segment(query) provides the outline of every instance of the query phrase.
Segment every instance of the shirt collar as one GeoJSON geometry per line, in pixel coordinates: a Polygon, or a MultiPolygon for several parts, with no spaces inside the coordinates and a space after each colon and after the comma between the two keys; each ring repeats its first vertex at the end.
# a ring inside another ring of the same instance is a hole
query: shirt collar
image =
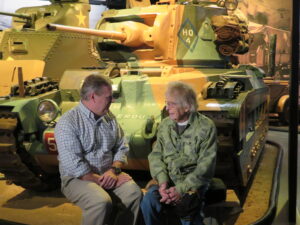
{"type": "MultiPolygon", "coordinates": [[[[95,120],[94,113],[85,106],[82,102],[83,101],[80,101],[79,106],[80,111],[89,118],[91,118],[95,120]]],[[[101,119],[103,117],[101,116],[97,121],[101,119]]]]}
{"type": "MultiPolygon", "coordinates": [[[[187,127],[191,125],[195,119],[197,112],[191,112],[189,116],[188,122],[186,126],[187,127]]],[[[172,122],[171,123],[174,130],[176,130],[177,129],[176,124],[177,126],[177,122],[176,122],[172,120],[171,119],[172,122]]]]}
{"type": "Polygon", "coordinates": [[[106,115],[100,117],[100,118],[97,119],[99,120],[95,120],[94,113],[85,106],[82,102],[83,101],[80,101],[79,106],[80,111],[89,118],[90,118],[96,121],[97,122],[101,120],[105,120],[103,121],[107,122],[113,119],[113,117],[110,111],[108,112],[110,113],[104,114],[106,115]]]}

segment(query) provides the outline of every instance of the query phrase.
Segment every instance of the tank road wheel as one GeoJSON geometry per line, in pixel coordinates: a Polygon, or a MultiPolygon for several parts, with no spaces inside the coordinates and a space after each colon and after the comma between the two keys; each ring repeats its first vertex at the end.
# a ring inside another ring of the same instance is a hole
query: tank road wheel
{"type": "Polygon", "coordinates": [[[47,191],[55,189],[59,186],[59,178],[58,174],[52,175],[48,175],[40,168],[35,160],[17,140],[16,128],[18,123],[16,115],[11,113],[6,113],[5,112],[6,116],[0,115],[0,172],[4,174],[6,179],[11,182],[26,189],[38,191],[47,191]]]}
{"type": "Polygon", "coordinates": [[[290,109],[289,104],[289,100],[285,101],[282,112],[279,113],[279,119],[281,123],[285,124],[289,124],[289,113],[290,109]]]}

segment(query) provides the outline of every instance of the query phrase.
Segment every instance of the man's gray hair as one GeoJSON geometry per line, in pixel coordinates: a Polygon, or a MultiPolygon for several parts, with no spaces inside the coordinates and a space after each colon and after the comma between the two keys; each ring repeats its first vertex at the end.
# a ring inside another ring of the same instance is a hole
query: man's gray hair
{"type": "Polygon", "coordinates": [[[184,107],[188,107],[190,108],[190,112],[196,112],[198,108],[196,93],[195,92],[191,86],[185,83],[177,81],[173,81],[175,82],[170,82],[167,87],[166,95],[170,96],[174,96],[177,98],[177,102],[180,106],[184,107]]]}
{"type": "Polygon", "coordinates": [[[87,76],[84,81],[80,91],[81,99],[84,100],[89,100],[89,94],[93,92],[94,92],[98,95],[101,95],[103,91],[103,87],[111,87],[112,82],[107,78],[101,75],[97,74],[92,74],[88,76],[87,76]]]}

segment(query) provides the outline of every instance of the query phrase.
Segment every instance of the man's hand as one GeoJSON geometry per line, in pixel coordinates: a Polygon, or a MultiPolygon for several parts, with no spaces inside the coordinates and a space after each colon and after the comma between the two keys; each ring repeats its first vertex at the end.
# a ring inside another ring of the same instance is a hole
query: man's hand
{"type": "Polygon", "coordinates": [[[174,204],[178,203],[181,199],[181,194],[178,192],[177,191],[175,186],[172,186],[174,187],[169,187],[171,188],[167,189],[168,195],[169,198],[166,200],[166,204],[174,204]]]}
{"type": "Polygon", "coordinates": [[[98,179],[97,183],[103,188],[106,189],[110,189],[114,188],[116,184],[118,179],[116,175],[114,174],[112,170],[108,170],[98,179]]]}
{"type": "Polygon", "coordinates": [[[165,203],[166,203],[166,202],[169,198],[167,190],[168,185],[166,184],[168,183],[164,183],[160,185],[159,188],[159,192],[162,198],[161,197],[160,202],[165,203]]]}
{"type": "Polygon", "coordinates": [[[117,182],[115,186],[116,188],[119,187],[126,182],[132,180],[132,177],[126,173],[122,172],[117,176],[117,182]]]}
{"type": "Polygon", "coordinates": [[[90,172],[78,178],[85,181],[90,181],[94,182],[98,184],[98,180],[103,178],[101,177],[103,176],[101,176],[98,174],[91,172],[90,172]]]}

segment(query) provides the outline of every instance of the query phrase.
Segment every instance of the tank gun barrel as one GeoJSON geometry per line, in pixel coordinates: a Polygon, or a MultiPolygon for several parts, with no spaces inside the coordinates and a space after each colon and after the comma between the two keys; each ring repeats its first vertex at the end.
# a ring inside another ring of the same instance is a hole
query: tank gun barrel
{"type": "Polygon", "coordinates": [[[122,45],[130,47],[138,47],[144,45],[153,46],[152,33],[152,29],[148,26],[144,24],[132,21],[127,21],[123,22],[115,23],[115,27],[110,30],[101,30],[93,29],[68,26],[57,24],[47,24],[47,28],[50,30],[58,30],[62,31],[79,33],[89,35],[106,38],[107,39],[111,39],[122,45]]]}
{"type": "Polygon", "coordinates": [[[32,17],[24,14],[12,13],[4,12],[0,12],[0,15],[4,15],[9,16],[16,17],[29,20],[32,20],[32,17]]]}
{"type": "Polygon", "coordinates": [[[124,41],[125,41],[127,37],[126,33],[115,31],[108,31],[85,28],[82,28],[78,27],[68,26],[57,24],[48,24],[47,27],[50,30],[56,30],[69,32],[80,33],[95,36],[100,37],[117,40],[124,41]]]}

